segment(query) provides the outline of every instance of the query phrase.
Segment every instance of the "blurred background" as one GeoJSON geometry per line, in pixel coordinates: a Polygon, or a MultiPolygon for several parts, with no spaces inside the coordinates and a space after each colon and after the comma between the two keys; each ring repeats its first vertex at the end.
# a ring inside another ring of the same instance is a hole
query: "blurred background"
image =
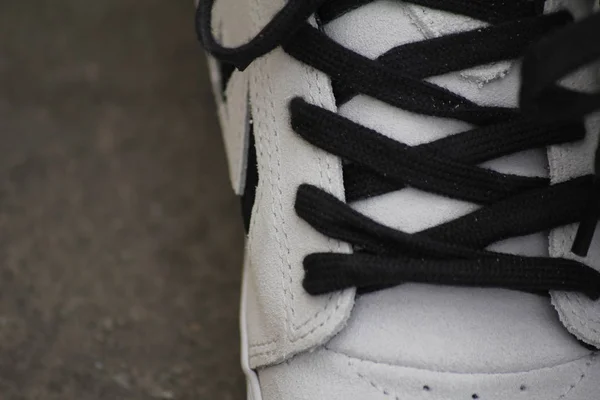
{"type": "Polygon", "coordinates": [[[0,1],[0,399],[88,400],[105,399],[244,399],[243,380],[239,371],[237,318],[243,238],[237,200],[231,192],[204,60],[193,30],[193,5],[191,0],[14,0],[0,1]]]}

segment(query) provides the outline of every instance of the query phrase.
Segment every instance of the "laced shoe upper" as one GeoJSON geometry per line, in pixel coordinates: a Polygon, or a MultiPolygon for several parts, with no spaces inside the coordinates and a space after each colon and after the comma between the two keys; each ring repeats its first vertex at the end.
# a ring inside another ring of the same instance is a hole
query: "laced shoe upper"
{"type": "MultiPolygon", "coordinates": [[[[524,115],[511,103],[516,94],[491,101],[482,96],[515,79],[514,64],[502,65],[504,61],[518,58],[533,41],[570,22],[567,14],[558,12],[543,17],[527,6],[473,10],[472,20],[485,25],[474,26],[459,20],[460,29],[443,31],[435,38],[407,39],[373,54],[362,54],[360,50],[370,46],[350,35],[336,34],[335,23],[346,15],[369,9],[369,2],[334,2],[324,4],[312,25],[307,23],[310,9],[293,12],[294,29],[269,31],[260,37],[277,37],[269,32],[283,32],[276,42],[248,49],[246,60],[271,51],[279,43],[287,55],[278,50],[268,54],[255,68],[268,71],[252,71],[249,80],[267,73],[275,76],[273,83],[296,70],[277,70],[272,59],[291,57],[331,76],[337,107],[320,104],[320,96],[296,92],[287,111],[295,134],[344,160],[343,171],[346,202],[341,202],[339,192],[327,187],[327,179],[294,188],[296,214],[323,234],[353,245],[353,254],[343,254],[344,247],[329,246],[321,251],[307,252],[305,286],[310,293],[328,293],[348,287],[358,287],[364,292],[391,293],[390,299],[407,299],[406,290],[413,291],[418,286],[404,285],[388,290],[393,285],[409,281],[423,283],[417,297],[430,294],[438,288],[430,283],[450,285],[451,295],[439,297],[441,304],[461,292],[461,298],[492,303],[488,312],[508,312],[499,306],[508,299],[524,306],[525,312],[499,316],[508,324],[531,315],[548,315],[549,301],[527,292],[554,290],[582,291],[593,298],[598,287],[597,273],[584,262],[562,257],[548,258],[543,231],[581,220],[591,189],[591,176],[570,179],[551,187],[540,147],[581,141],[586,134],[582,121],[551,122],[524,115]],[[455,285],[506,287],[526,291],[520,292],[459,288],[455,285]],[[478,66],[490,63],[497,63],[488,69],[478,66]],[[465,93],[463,79],[470,82],[465,93]],[[471,90],[474,81],[480,90],[471,90]],[[520,237],[506,246],[511,237],[520,237]]],[[[544,332],[561,332],[549,342],[541,332],[541,343],[553,343],[573,359],[589,352],[567,337],[555,318],[543,319],[544,332]]],[[[360,297],[349,326],[336,340],[350,334],[353,325],[364,331],[367,327],[357,322],[373,294],[360,297]]],[[[282,139],[280,135],[257,144],[259,156],[268,157],[282,139]]],[[[434,9],[420,22],[436,22],[435,8],[445,7],[431,1],[426,3],[434,9]]],[[[312,247],[292,240],[284,245],[279,261],[286,265],[286,246],[312,247]]],[[[214,53],[245,68],[247,62],[236,60],[244,52],[226,55],[214,53]]],[[[253,111],[255,132],[266,127],[255,122],[268,117],[253,111]]],[[[385,312],[377,319],[383,327],[394,315],[385,312]]],[[[449,11],[466,13],[467,2],[453,2],[458,8],[449,11]]],[[[279,93],[279,88],[253,87],[268,92],[279,93]]],[[[273,190],[279,185],[276,179],[269,182],[273,190]]],[[[440,327],[450,319],[441,318],[440,327]]],[[[386,302],[380,298],[374,307],[386,302]]],[[[264,351],[274,351],[266,344],[264,351]]]]}

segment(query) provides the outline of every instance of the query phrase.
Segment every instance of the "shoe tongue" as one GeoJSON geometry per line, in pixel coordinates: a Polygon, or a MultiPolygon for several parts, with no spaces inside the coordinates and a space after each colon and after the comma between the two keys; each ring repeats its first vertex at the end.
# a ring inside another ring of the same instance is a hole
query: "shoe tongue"
{"type": "MultiPolygon", "coordinates": [[[[407,284],[358,297],[355,309],[346,328],[329,344],[332,348],[367,359],[409,366],[467,372],[494,372],[524,370],[555,364],[580,357],[588,352],[561,325],[555,311],[547,298],[509,290],[448,287],[429,285],[407,284]]],[[[397,45],[479,28],[487,24],[469,18],[396,1],[374,1],[325,25],[325,32],[342,45],[369,58],[375,58],[397,45]]],[[[477,205],[409,188],[352,204],[356,209],[384,224],[408,232],[416,232],[456,218],[477,209],[477,205]]],[[[412,145],[433,141],[469,129],[470,125],[461,121],[436,118],[410,113],[360,94],[341,106],[338,111],[341,115],[401,142],[412,145]]],[[[427,79],[479,104],[516,107],[519,82],[518,63],[503,62],[427,79]]],[[[484,166],[502,172],[531,176],[547,176],[547,159],[545,150],[523,152],[488,162],[484,166]]],[[[548,255],[547,235],[537,234],[503,241],[490,247],[495,250],[526,255],[548,255]]]]}

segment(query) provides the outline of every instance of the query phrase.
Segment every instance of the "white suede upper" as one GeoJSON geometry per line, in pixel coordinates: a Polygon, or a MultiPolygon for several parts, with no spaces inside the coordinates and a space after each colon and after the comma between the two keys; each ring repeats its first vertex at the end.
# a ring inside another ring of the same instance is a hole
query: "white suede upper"
{"type": "MultiPolygon", "coordinates": [[[[326,108],[333,109],[335,105],[328,78],[315,70],[295,61],[278,48],[268,55],[257,60],[245,71],[248,88],[238,85],[239,93],[227,92],[227,97],[238,96],[249,100],[258,160],[259,180],[248,242],[249,273],[248,326],[248,353],[251,367],[257,367],[272,364],[324,343],[343,327],[353,305],[354,290],[317,297],[309,296],[301,286],[303,275],[302,260],[308,254],[321,251],[348,252],[348,245],[328,240],[314,230],[296,216],[293,207],[297,186],[306,182],[326,188],[329,192],[343,199],[343,188],[340,161],[335,157],[306,143],[293,132],[289,124],[288,101],[295,96],[302,96],[312,102],[326,108]]],[[[263,27],[283,5],[284,1],[245,1],[225,0],[216,2],[214,21],[215,33],[228,45],[241,44],[263,27]],[[236,19],[241,9],[245,10],[242,18],[236,19]],[[228,13],[234,8],[233,16],[228,13]]],[[[239,132],[224,131],[225,136],[232,135],[225,142],[239,140],[239,132]]],[[[241,116],[233,116],[240,108],[232,107],[229,117],[238,121],[241,116]]],[[[233,176],[234,187],[239,188],[238,178],[233,176]]],[[[240,144],[226,148],[242,148],[240,144]]],[[[223,127],[230,125],[226,120],[223,127]]]]}
{"type": "MultiPolygon", "coordinates": [[[[490,372],[539,367],[577,358],[588,351],[564,330],[550,301],[524,293],[505,290],[488,290],[415,285],[402,285],[377,294],[358,298],[348,326],[330,345],[351,353],[375,359],[421,367],[429,365],[452,371],[490,372]]],[[[395,1],[381,1],[372,3],[345,15],[326,26],[325,31],[338,42],[359,53],[372,58],[402,43],[422,40],[434,32],[447,33],[462,29],[473,29],[482,24],[470,19],[395,1]]],[[[409,232],[418,231],[458,217],[476,209],[476,205],[423,192],[410,188],[357,203],[356,208],[382,223],[409,232]]],[[[337,110],[340,114],[402,142],[413,145],[427,142],[468,129],[464,122],[427,117],[403,111],[365,96],[358,96],[337,110]]],[[[455,73],[429,79],[480,104],[516,107],[519,81],[519,64],[505,63],[477,68],[476,73],[455,73]]],[[[547,176],[547,157],[543,150],[520,153],[488,162],[486,166],[499,171],[534,176],[547,176]]],[[[548,236],[541,234],[507,240],[492,247],[498,250],[533,255],[548,255],[548,236]]]]}
{"type": "Polygon", "coordinates": [[[470,400],[474,399],[489,400],[595,400],[599,397],[600,367],[600,357],[591,355],[569,362],[542,368],[510,373],[489,374],[483,373],[452,373],[428,369],[411,368],[402,365],[388,364],[350,356],[324,347],[313,352],[299,356],[287,363],[268,368],[260,372],[260,377],[263,400],[450,400],[470,400]]]}
{"type": "MultiPolygon", "coordinates": [[[[600,364],[593,352],[579,343],[575,337],[600,347],[600,304],[575,293],[552,293],[552,299],[501,289],[471,289],[408,284],[356,298],[353,290],[316,297],[307,295],[301,285],[303,276],[302,259],[308,254],[322,251],[349,252],[348,246],[322,236],[297,217],[293,209],[298,184],[312,183],[343,199],[343,186],[340,159],[306,143],[289,127],[288,101],[297,96],[410,145],[429,142],[470,128],[465,122],[414,115],[360,94],[336,110],[329,78],[277,49],[255,61],[246,71],[233,73],[220,112],[234,191],[243,193],[250,117],[256,141],[259,180],[248,241],[242,330],[249,366],[259,371],[260,387],[254,387],[254,400],[319,399],[335,400],[410,399],[472,399],[584,400],[600,398],[600,364]]],[[[325,26],[325,32],[346,47],[372,58],[400,44],[480,26],[481,22],[392,0],[379,0],[347,14],[325,26]]],[[[411,233],[472,212],[478,206],[409,188],[355,204],[356,209],[385,224],[411,233]]],[[[532,176],[550,176],[554,182],[589,172],[600,119],[590,117],[587,143],[550,148],[548,155],[542,150],[519,153],[484,164],[494,170],[532,176]]],[[[480,104],[515,106],[519,82],[519,64],[505,62],[429,79],[480,104]]],[[[244,43],[264,26],[283,5],[285,0],[217,0],[213,24],[216,33],[227,46],[244,43]]],[[[569,256],[575,227],[568,227],[551,232],[507,240],[492,246],[495,250],[531,255],[569,256]]],[[[600,269],[600,232],[587,261],[600,269]]],[[[594,78],[585,71],[574,79],[573,85],[595,85],[594,78]]],[[[211,62],[215,85],[218,91],[217,66],[211,62]]]]}

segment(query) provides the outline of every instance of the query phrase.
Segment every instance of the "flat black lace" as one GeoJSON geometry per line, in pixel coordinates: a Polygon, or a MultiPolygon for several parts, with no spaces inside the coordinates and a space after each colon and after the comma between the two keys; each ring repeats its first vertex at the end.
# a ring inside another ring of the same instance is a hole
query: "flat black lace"
{"type": "Polygon", "coordinates": [[[553,185],[545,178],[500,173],[477,165],[483,162],[521,151],[580,140],[586,135],[581,119],[571,118],[559,123],[511,108],[482,106],[423,79],[493,62],[519,58],[533,42],[572,23],[571,15],[563,11],[541,16],[539,1],[511,0],[412,0],[408,2],[444,10],[490,22],[489,27],[398,46],[375,59],[364,57],[340,45],[308,21],[313,14],[319,23],[326,23],[371,0],[291,0],[253,40],[237,48],[225,48],[216,41],[211,30],[211,12],[214,0],[202,0],[198,9],[197,25],[200,38],[207,50],[220,60],[244,68],[257,58],[280,46],[292,57],[329,75],[339,105],[362,93],[407,111],[430,116],[466,121],[477,127],[424,145],[412,146],[396,141],[330,111],[296,98],[289,103],[293,130],[307,141],[343,159],[346,203],[314,185],[303,184],[298,188],[295,205],[297,215],[324,235],[352,244],[352,254],[316,253],[306,256],[304,287],[310,294],[320,294],[352,287],[366,292],[408,282],[507,288],[528,291],[566,290],[583,292],[593,298],[600,297],[600,273],[581,262],[565,258],[531,257],[494,252],[486,249],[490,244],[505,239],[548,230],[582,220],[593,186],[593,176],[585,176],[553,185]],[[477,211],[433,228],[410,234],[383,225],[354,210],[349,203],[408,187],[482,205],[477,211]]]}

